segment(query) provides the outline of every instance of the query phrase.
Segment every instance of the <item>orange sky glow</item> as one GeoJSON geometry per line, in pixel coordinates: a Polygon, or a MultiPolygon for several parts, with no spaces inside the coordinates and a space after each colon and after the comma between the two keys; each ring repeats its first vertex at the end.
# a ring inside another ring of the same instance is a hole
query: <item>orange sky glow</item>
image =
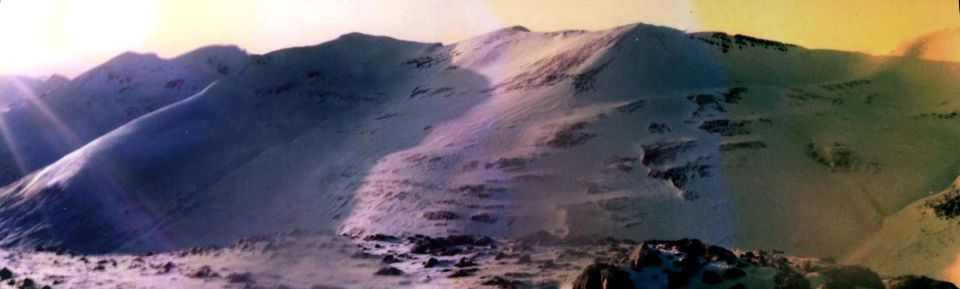
{"type": "Polygon", "coordinates": [[[58,73],[72,77],[124,51],[155,52],[164,57],[171,57],[201,46],[212,44],[236,44],[252,53],[264,53],[285,47],[317,44],[353,31],[418,41],[449,43],[507,26],[522,25],[536,31],[579,29],[595,30],[639,22],[669,26],[688,31],[724,31],[795,43],[806,47],[857,51],[875,54],[889,54],[905,42],[925,34],[952,27],[960,27],[960,17],[954,0],[677,0],[527,0],[523,1],[503,0],[350,0],[72,0],[2,0],[0,8],[0,74],[44,75],[58,73]]]}

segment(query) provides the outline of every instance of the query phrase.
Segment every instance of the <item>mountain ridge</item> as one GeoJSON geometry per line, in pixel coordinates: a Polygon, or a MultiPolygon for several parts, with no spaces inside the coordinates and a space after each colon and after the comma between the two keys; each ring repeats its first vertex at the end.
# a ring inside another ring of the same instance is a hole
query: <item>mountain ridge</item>
{"type": "MultiPolygon", "coordinates": [[[[231,241],[245,236],[297,227],[319,228],[352,235],[417,233],[430,235],[469,234],[515,237],[541,231],[561,237],[604,235],[637,238],[701,238],[717,244],[751,248],[776,247],[805,254],[841,256],[879,230],[884,219],[919,199],[926,191],[942,188],[958,162],[943,161],[960,134],[946,119],[960,104],[949,97],[959,89],[948,80],[960,72],[960,65],[801,48],[773,41],[709,33],[691,33],[639,23],[602,31],[541,33],[510,27],[448,45],[404,41],[352,33],[322,44],[250,56],[235,47],[212,48],[229,61],[208,63],[200,56],[202,78],[188,96],[147,111],[45,167],[3,188],[0,194],[0,231],[10,236],[3,245],[57,245],[83,252],[149,251],[231,241]],[[221,63],[230,63],[228,76],[220,74],[221,63]]],[[[83,79],[110,76],[108,65],[83,79]]]]}

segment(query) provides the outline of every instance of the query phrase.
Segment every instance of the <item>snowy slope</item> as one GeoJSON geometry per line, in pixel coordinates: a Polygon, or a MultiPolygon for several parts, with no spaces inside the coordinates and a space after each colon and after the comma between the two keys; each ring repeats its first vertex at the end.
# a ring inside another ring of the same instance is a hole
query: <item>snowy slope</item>
{"type": "Polygon", "coordinates": [[[70,81],[60,76],[53,76],[46,79],[25,77],[21,76],[0,76],[0,107],[5,109],[12,104],[23,101],[30,97],[47,93],[64,85],[65,82],[70,81]]]}
{"type": "Polygon", "coordinates": [[[880,230],[847,257],[848,262],[862,263],[872,267],[882,274],[923,274],[945,279],[955,283],[960,282],[960,245],[957,241],[960,236],[960,230],[955,215],[947,216],[938,215],[933,205],[951,201],[955,213],[960,187],[960,179],[943,191],[920,200],[886,219],[880,230]]]}
{"type": "Polygon", "coordinates": [[[469,234],[515,237],[543,231],[562,237],[605,235],[640,239],[693,237],[744,248],[776,248],[807,255],[841,257],[881,228],[882,220],[952,181],[960,164],[951,151],[960,141],[956,115],[960,64],[807,49],[783,43],[719,33],[687,33],[667,28],[638,24],[601,31],[531,32],[516,26],[448,45],[409,42],[352,33],[316,46],[293,48],[253,57],[250,67],[221,79],[196,95],[133,120],[1,190],[0,228],[5,244],[57,244],[84,252],[161,250],[201,244],[229,242],[248,235],[291,228],[326,229],[352,235],[421,233],[430,235],[469,234]]]}
{"type": "Polygon", "coordinates": [[[236,47],[222,46],[211,46],[194,51],[173,59],[160,59],[156,55],[128,53],[119,56],[71,81],[61,76],[54,76],[42,82],[37,82],[32,89],[25,89],[32,85],[21,81],[17,81],[17,91],[28,96],[20,96],[0,114],[0,121],[3,125],[3,145],[0,150],[0,183],[7,184],[26,174],[51,163],[95,138],[137,117],[192,95],[223,76],[236,73],[245,66],[250,57],[236,47]]]}

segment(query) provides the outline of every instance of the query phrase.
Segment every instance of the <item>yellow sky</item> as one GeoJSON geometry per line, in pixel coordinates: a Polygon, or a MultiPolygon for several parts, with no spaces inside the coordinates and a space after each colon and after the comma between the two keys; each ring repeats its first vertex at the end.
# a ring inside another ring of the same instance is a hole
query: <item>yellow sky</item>
{"type": "Polygon", "coordinates": [[[15,73],[33,75],[60,73],[73,76],[126,50],[157,52],[162,56],[173,56],[206,44],[237,44],[251,52],[262,53],[290,46],[317,44],[345,33],[356,31],[418,41],[449,43],[509,25],[523,25],[533,30],[546,31],[568,29],[601,29],[637,22],[665,25],[690,31],[717,30],[785,41],[808,47],[860,51],[876,54],[888,53],[905,41],[941,29],[960,26],[956,0],[590,0],[206,0],[1,0],[0,5],[0,74],[15,73]]]}

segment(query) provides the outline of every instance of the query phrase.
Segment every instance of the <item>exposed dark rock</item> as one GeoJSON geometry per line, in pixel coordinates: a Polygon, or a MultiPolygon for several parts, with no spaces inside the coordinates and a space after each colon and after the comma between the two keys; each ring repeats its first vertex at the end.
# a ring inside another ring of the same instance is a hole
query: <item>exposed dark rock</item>
{"type": "Polygon", "coordinates": [[[765,143],[761,141],[746,141],[742,142],[724,143],[720,145],[719,150],[722,152],[745,149],[762,149],[767,147],[765,143]]]}
{"type": "Polygon", "coordinates": [[[173,263],[171,262],[167,262],[161,267],[163,273],[168,273],[172,271],[177,266],[173,263]]]}
{"type": "Polygon", "coordinates": [[[747,127],[753,121],[749,120],[732,121],[727,119],[717,119],[715,120],[709,120],[702,123],[699,128],[705,131],[727,137],[733,136],[751,134],[747,127]]]}
{"type": "Polygon", "coordinates": [[[584,131],[589,124],[585,122],[578,122],[562,126],[555,131],[548,137],[539,144],[557,148],[570,148],[584,143],[597,135],[584,131]]]}
{"type": "Polygon", "coordinates": [[[693,141],[685,140],[676,140],[672,141],[666,141],[642,146],[643,151],[643,155],[641,159],[641,163],[646,166],[652,166],[661,167],[677,159],[680,154],[693,148],[697,145],[693,141]]]}
{"type": "Polygon", "coordinates": [[[918,115],[913,117],[913,119],[919,119],[934,118],[942,120],[951,120],[960,117],[960,112],[954,111],[953,112],[945,113],[927,113],[918,115]]]}
{"type": "Polygon", "coordinates": [[[372,235],[369,235],[365,237],[364,236],[364,241],[371,241],[390,242],[397,242],[401,241],[401,239],[397,237],[383,234],[376,234],[372,235]]]}
{"type": "Polygon", "coordinates": [[[494,240],[488,237],[478,237],[463,235],[452,235],[447,237],[435,238],[419,235],[411,238],[414,245],[410,252],[414,254],[421,254],[442,255],[446,256],[458,254],[463,251],[462,246],[489,246],[494,244],[494,240]]]}
{"type": "Polygon", "coordinates": [[[18,289],[31,289],[35,288],[36,284],[36,282],[30,278],[25,278],[18,283],[17,286],[18,289]]]}
{"type": "Polygon", "coordinates": [[[485,213],[480,213],[482,214],[477,214],[470,217],[470,220],[477,222],[488,223],[496,223],[497,219],[495,216],[485,213]]]}
{"type": "Polygon", "coordinates": [[[743,87],[732,87],[725,93],[723,93],[723,98],[724,102],[731,104],[736,104],[742,99],[741,95],[747,91],[747,88],[743,87]]]}
{"type": "Polygon", "coordinates": [[[1,269],[0,270],[0,280],[4,280],[3,281],[13,278],[13,272],[7,268],[5,267],[1,269]]]}
{"type": "Polygon", "coordinates": [[[653,266],[660,266],[663,262],[657,251],[652,249],[645,243],[642,243],[632,250],[629,257],[629,262],[633,271],[641,272],[644,267],[653,266]]]}
{"type": "Polygon", "coordinates": [[[538,268],[545,269],[552,269],[559,268],[560,266],[552,260],[544,260],[538,267],[538,268]]]}
{"type": "Polygon", "coordinates": [[[877,163],[866,162],[854,154],[853,150],[849,148],[846,144],[840,143],[834,143],[823,145],[816,145],[810,142],[807,146],[807,155],[817,162],[825,166],[829,167],[831,171],[849,171],[858,167],[871,166],[876,167],[877,163]]]}
{"type": "Polygon", "coordinates": [[[472,276],[475,272],[479,271],[479,270],[475,268],[472,268],[468,269],[458,269],[456,270],[451,274],[446,277],[450,278],[458,278],[472,276]]]}
{"type": "Polygon", "coordinates": [[[453,265],[456,267],[462,268],[467,267],[473,267],[477,265],[472,259],[464,257],[462,257],[458,260],[459,261],[453,265]]]}
{"type": "Polygon", "coordinates": [[[360,251],[359,251],[352,254],[351,254],[350,258],[355,259],[361,259],[370,258],[372,255],[366,252],[360,251]]]}
{"type": "Polygon", "coordinates": [[[588,91],[594,90],[595,83],[598,75],[609,65],[610,61],[607,62],[580,73],[573,75],[572,87],[573,86],[575,93],[580,93],[588,91]]]}
{"type": "Polygon", "coordinates": [[[459,219],[459,215],[453,212],[447,211],[433,211],[429,212],[424,212],[423,215],[424,218],[430,220],[452,220],[459,219]]]}
{"type": "Polygon", "coordinates": [[[644,107],[646,103],[646,100],[637,100],[624,105],[619,106],[618,109],[620,112],[627,113],[632,113],[644,107]]]}
{"type": "Polygon", "coordinates": [[[774,277],[775,289],[809,289],[810,287],[809,281],[802,275],[789,269],[779,271],[774,277]]]}
{"type": "Polygon", "coordinates": [[[384,267],[377,270],[374,274],[374,275],[387,276],[400,276],[404,274],[405,273],[401,270],[391,266],[387,266],[389,267],[384,267]]]}
{"type": "Polygon", "coordinates": [[[680,272],[676,272],[670,271],[667,272],[668,288],[678,288],[683,287],[689,285],[690,281],[691,275],[680,272]]]}
{"type": "Polygon", "coordinates": [[[508,91],[524,89],[531,89],[552,86],[567,80],[573,80],[571,84],[576,92],[580,92],[592,89],[596,77],[610,62],[594,66],[585,70],[575,70],[599,50],[618,40],[617,36],[612,36],[587,43],[580,47],[568,50],[553,56],[536,61],[525,72],[518,74],[507,80],[505,84],[508,91]]]}
{"type": "Polygon", "coordinates": [[[926,202],[925,205],[933,210],[937,217],[946,220],[956,219],[960,214],[960,187],[955,186],[951,186],[947,191],[941,194],[941,195],[926,202]]]}
{"type": "Polygon", "coordinates": [[[430,257],[427,261],[424,262],[424,268],[431,268],[436,267],[440,263],[438,259],[430,257]]]}
{"type": "Polygon", "coordinates": [[[309,288],[311,289],[344,289],[346,288],[330,285],[314,285],[309,288]]]}
{"type": "Polygon", "coordinates": [[[687,162],[685,165],[666,168],[659,168],[651,169],[648,173],[649,177],[670,181],[673,186],[681,190],[685,190],[684,198],[686,200],[692,200],[697,198],[697,194],[686,190],[686,185],[693,180],[710,176],[710,166],[703,163],[705,159],[699,159],[692,162],[687,162]]]}
{"type": "Polygon", "coordinates": [[[614,266],[602,263],[596,263],[588,266],[577,276],[573,283],[573,289],[633,289],[634,287],[628,273],[614,266]]]}
{"type": "Polygon", "coordinates": [[[232,273],[228,274],[226,278],[229,283],[253,283],[254,279],[251,273],[245,272],[243,273],[232,273]]]}
{"type": "Polygon", "coordinates": [[[893,278],[887,280],[887,285],[889,289],[957,289],[958,287],[951,283],[930,278],[925,276],[906,275],[893,278]]]}
{"type": "Polygon", "coordinates": [[[381,262],[387,264],[391,264],[401,262],[403,261],[399,259],[398,258],[391,254],[387,254],[389,255],[385,255],[381,260],[381,262]]]}
{"type": "Polygon", "coordinates": [[[685,256],[680,259],[674,262],[676,266],[680,268],[681,271],[679,272],[687,276],[687,278],[691,277],[701,270],[702,268],[706,266],[706,263],[701,261],[698,256],[685,256]]]}
{"type": "Polygon", "coordinates": [[[193,271],[187,274],[187,277],[194,278],[200,278],[202,279],[215,277],[218,275],[214,272],[213,272],[212,268],[209,266],[204,265],[193,271]]]}
{"type": "MultiPolygon", "coordinates": [[[[490,197],[492,193],[502,193],[507,191],[503,188],[489,188],[485,185],[481,184],[475,184],[473,185],[464,185],[456,188],[450,189],[451,192],[460,193],[467,195],[485,199],[490,197]]],[[[476,162],[473,163],[476,164],[476,162]]]]}
{"type": "Polygon", "coordinates": [[[517,239],[517,240],[521,245],[530,246],[535,246],[552,245],[558,243],[559,239],[551,234],[543,230],[541,230],[531,233],[517,239]]]}
{"type": "Polygon", "coordinates": [[[819,272],[830,279],[825,285],[829,289],[848,289],[865,288],[884,289],[885,287],[878,274],[867,268],[860,266],[840,266],[826,269],[819,272]]]}
{"type": "Polygon", "coordinates": [[[746,275],[746,272],[741,269],[734,267],[732,268],[726,269],[723,273],[722,277],[725,279],[735,279],[740,278],[746,275]]]}
{"type": "Polygon", "coordinates": [[[482,282],[481,281],[481,285],[490,286],[494,286],[501,289],[517,289],[525,283],[519,281],[511,280],[499,276],[495,276],[482,282]]]}
{"type": "MultiPolygon", "coordinates": [[[[638,158],[636,157],[617,157],[615,156],[610,159],[606,161],[609,169],[626,173],[632,172],[635,168],[638,158]]],[[[603,186],[597,183],[589,183],[587,187],[588,189],[587,193],[590,194],[602,193],[602,190],[600,190],[603,186]]]]}
{"type": "Polygon", "coordinates": [[[517,157],[511,158],[500,158],[495,161],[491,163],[486,163],[484,166],[485,169],[496,168],[505,172],[513,172],[522,171],[526,169],[527,161],[526,159],[517,157]]]}
{"type": "Polygon", "coordinates": [[[704,271],[702,275],[702,281],[704,284],[711,285],[715,285],[723,282],[724,280],[719,274],[713,271],[704,271]]]}
{"type": "Polygon", "coordinates": [[[709,36],[691,36],[691,37],[712,45],[718,47],[721,52],[726,53],[730,52],[735,45],[739,50],[743,47],[759,48],[784,52],[788,52],[790,49],[799,47],[795,45],[771,40],[762,39],[739,34],[732,36],[722,32],[714,32],[709,34],[709,36]]]}
{"type": "Polygon", "coordinates": [[[732,266],[736,264],[739,260],[735,253],[725,248],[718,246],[713,245],[709,245],[706,249],[706,253],[710,260],[718,262],[722,262],[732,266]]]}
{"type": "Polygon", "coordinates": [[[820,85],[820,87],[827,91],[844,90],[857,87],[864,85],[868,85],[873,81],[866,79],[861,79],[857,80],[854,80],[840,83],[820,85]]]}
{"type": "Polygon", "coordinates": [[[697,110],[693,114],[693,116],[699,116],[705,112],[709,110],[720,112],[724,112],[726,111],[721,102],[717,97],[711,94],[699,94],[687,96],[687,99],[697,105],[697,110]]]}
{"type": "Polygon", "coordinates": [[[672,130],[670,127],[665,124],[653,122],[649,124],[648,128],[648,132],[654,134],[661,134],[669,132],[672,130]]]}
{"type": "Polygon", "coordinates": [[[741,283],[737,283],[729,287],[727,288],[729,289],[747,289],[745,285],[741,283]]]}
{"type": "Polygon", "coordinates": [[[527,264],[532,262],[532,257],[529,255],[522,255],[524,256],[520,256],[517,261],[517,264],[527,264]]]}

